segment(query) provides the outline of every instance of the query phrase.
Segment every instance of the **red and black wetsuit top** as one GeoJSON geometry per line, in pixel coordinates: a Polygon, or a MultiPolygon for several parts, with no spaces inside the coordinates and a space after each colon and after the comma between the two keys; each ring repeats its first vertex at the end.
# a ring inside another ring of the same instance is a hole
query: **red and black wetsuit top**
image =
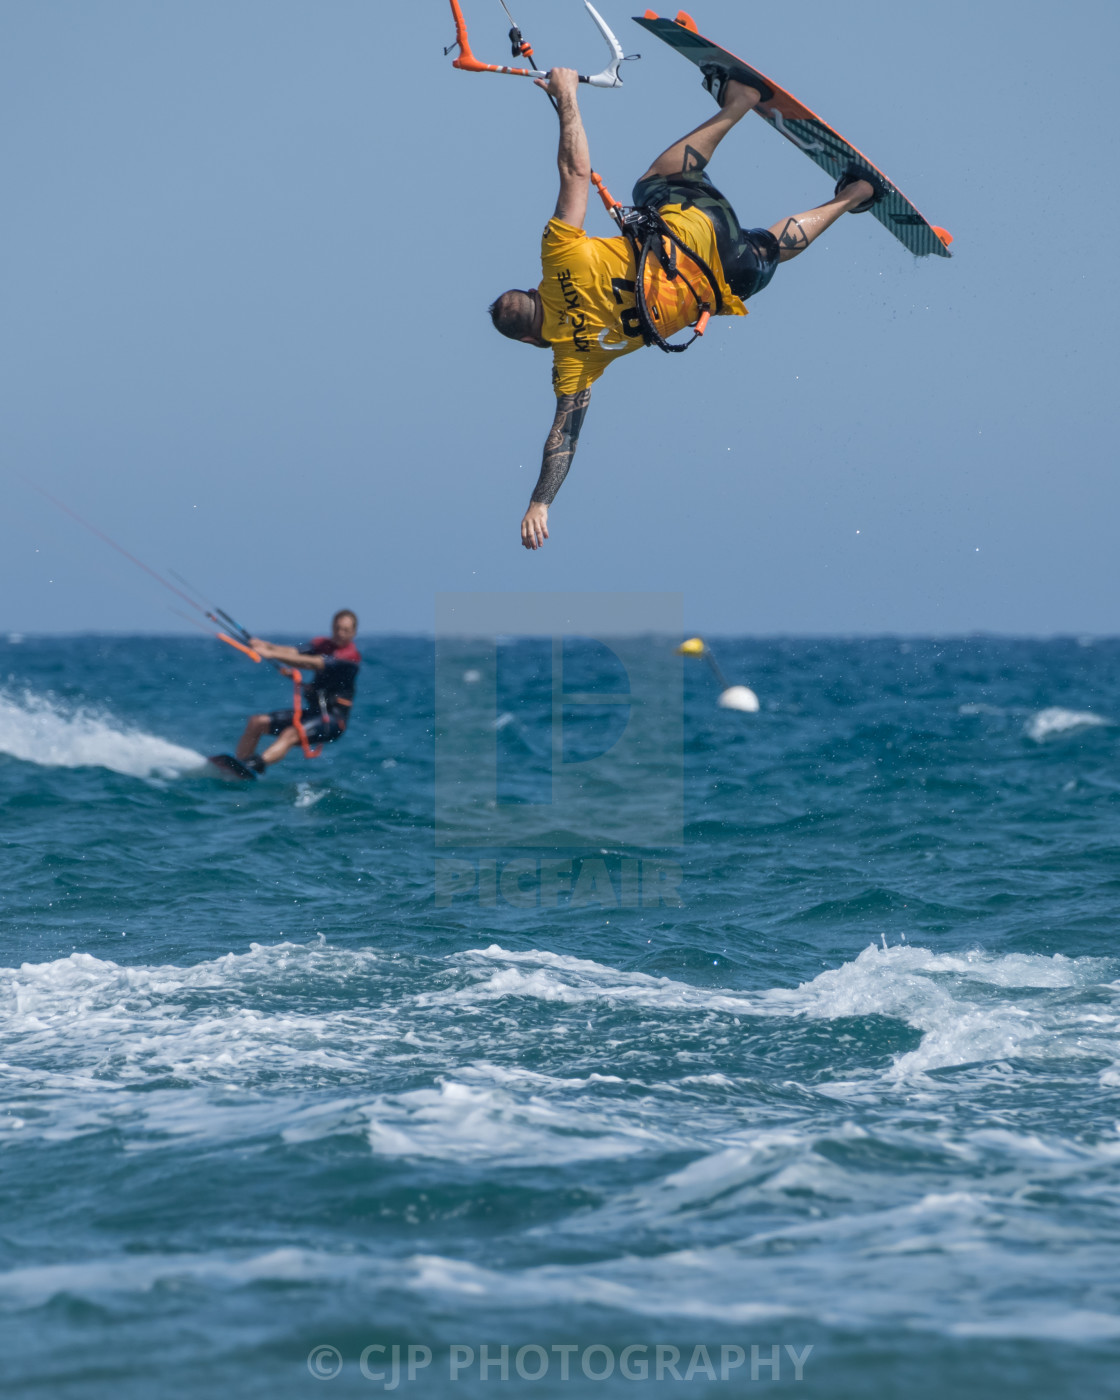
{"type": "Polygon", "coordinates": [[[329,710],[338,707],[348,710],[353,701],[357,677],[362,658],[353,642],[339,648],[331,637],[316,637],[299,648],[300,654],[321,656],[326,659],[323,669],[309,672],[309,679],[303,686],[304,705],[306,709],[329,710]]]}

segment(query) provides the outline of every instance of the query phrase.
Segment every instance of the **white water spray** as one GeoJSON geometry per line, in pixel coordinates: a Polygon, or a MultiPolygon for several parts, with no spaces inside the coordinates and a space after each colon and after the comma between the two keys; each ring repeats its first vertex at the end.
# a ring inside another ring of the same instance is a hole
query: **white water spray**
{"type": "Polygon", "coordinates": [[[0,690],[0,754],[44,766],[69,768],[96,767],[139,778],[178,776],[185,772],[203,768],[206,762],[204,755],[143,732],[117,726],[109,717],[81,708],[66,711],[57,701],[28,692],[17,696],[0,690]]]}

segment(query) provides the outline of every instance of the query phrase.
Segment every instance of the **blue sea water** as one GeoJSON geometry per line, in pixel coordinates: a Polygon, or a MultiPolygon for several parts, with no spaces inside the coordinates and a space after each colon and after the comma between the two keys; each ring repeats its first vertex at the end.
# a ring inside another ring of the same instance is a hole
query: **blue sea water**
{"type": "MultiPolygon", "coordinates": [[[[203,639],[81,637],[0,641],[0,788],[4,817],[4,931],[0,945],[0,1383],[4,1396],[145,1397],[369,1395],[465,1395],[793,1394],[824,1397],[1096,1397],[1120,1394],[1120,642],[1097,640],[717,641],[723,670],[759,692],[759,714],[724,712],[702,663],[684,666],[684,845],[668,853],[682,874],[644,902],[624,899],[618,852],[576,853],[572,881],[597,858],[605,877],[541,903],[533,882],[435,897],[433,646],[424,640],[362,638],[366,659],[350,734],[316,761],[293,757],[255,785],[230,785],[201,770],[202,754],[232,747],[246,713],[286,702],[281,682],[203,639]]],[[[549,761],[533,658],[512,656],[501,683],[512,776],[539,777],[549,761]]]]}

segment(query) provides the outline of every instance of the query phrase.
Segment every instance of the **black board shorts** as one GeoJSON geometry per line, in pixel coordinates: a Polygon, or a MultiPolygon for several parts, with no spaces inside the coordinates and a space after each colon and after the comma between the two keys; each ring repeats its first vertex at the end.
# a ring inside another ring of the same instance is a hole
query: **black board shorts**
{"type": "MultiPolygon", "coordinates": [[[[335,710],[328,710],[325,717],[318,709],[301,711],[301,716],[307,739],[313,745],[330,743],[340,738],[345,731],[346,719],[335,710]]],[[[293,709],[272,711],[269,716],[269,726],[266,732],[271,736],[277,736],[293,724],[293,709]]]]}
{"type": "Polygon", "coordinates": [[[696,207],[710,219],[714,227],[716,243],[727,284],[736,295],[744,300],[758,293],[768,285],[778,265],[780,248],[776,237],[767,229],[742,229],[730,203],[709,181],[704,171],[695,170],[665,175],[652,175],[638,181],[631,195],[634,206],[651,206],[660,209],[667,205],[679,205],[684,208],[696,207]]]}

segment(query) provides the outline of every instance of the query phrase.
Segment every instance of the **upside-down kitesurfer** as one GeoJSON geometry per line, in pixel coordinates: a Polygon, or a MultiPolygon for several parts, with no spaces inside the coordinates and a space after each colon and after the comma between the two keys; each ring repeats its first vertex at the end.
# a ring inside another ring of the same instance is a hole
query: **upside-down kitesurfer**
{"type": "Polygon", "coordinates": [[[719,104],[720,112],[661,153],[634,187],[633,205],[654,207],[678,242],[669,249],[670,237],[662,238],[671,272],[654,257],[647,262],[652,276],[643,279],[651,324],[644,326],[635,291],[637,252],[628,237],[592,238],[583,229],[592,174],[588,144],[577,103],[578,73],[553,67],[547,82],[536,80],[553,97],[560,120],[559,152],[560,194],[541,241],[542,280],[537,288],[505,291],[489,308],[493,324],[504,336],[553,351],[553,385],[558,405],[544,449],[541,471],[520,527],[523,546],[537,550],[548,537],[548,510],[569,469],[589,403],[590,389],[614,358],[693,325],[704,308],[714,306],[713,314],[746,315],[745,300],[767,287],[778,265],[800,254],[843,213],[869,210],[884,192],[858,168],[841,177],[831,201],[763,229],[743,229],[728,201],[708,180],[705,167],[726,134],[763,99],[759,90],[714,72],[703,83],[719,104]]]}
{"type": "Polygon", "coordinates": [[[302,706],[298,719],[293,708],[250,716],[235,752],[237,761],[257,773],[280,760],[294,747],[302,743],[319,746],[339,739],[345,731],[355,692],[356,680],[362,658],[354,643],[359,624],[355,612],[344,608],[333,616],[331,636],[318,636],[300,647],[280,646],[252,636],[248,643],[262,659],[278,662],[288,675],[294,670],[309,674],[303,688],[302,706]],[[260,756],[256,754],[257,743],[267,734],[276,739],[260,756]]]}

